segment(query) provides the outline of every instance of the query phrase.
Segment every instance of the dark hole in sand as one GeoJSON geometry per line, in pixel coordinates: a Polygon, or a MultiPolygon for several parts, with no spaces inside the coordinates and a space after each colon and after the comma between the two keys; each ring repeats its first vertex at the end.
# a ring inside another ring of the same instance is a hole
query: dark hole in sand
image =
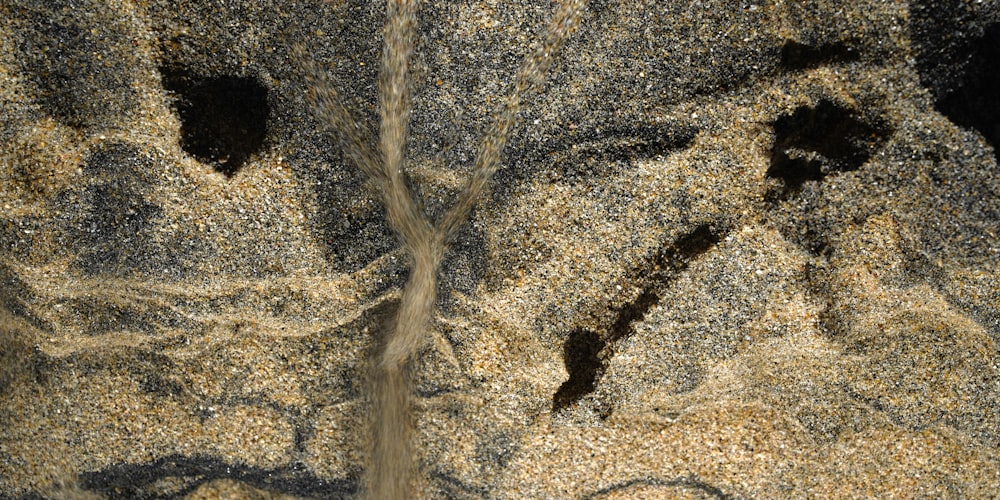
{"type": "Polygon", "coordinates": [[[766,176],[783,179],[786,193],[797,192],[806,181],[819,181],[832,173],[853,171],[861,167],[890,134],[889,128],[882,122],[873,123],[864,121],[852,111],[829,100],[822,100],[815,107],[803,106],[788,115],[781,115],[774,123],[775,139],[772,151],[771,164],[766,176]]]}
{"type": "Polygon", "coordinates": [[[160,68],[165,88],[174,94],[174,105],[181,122],[181,148],[201,162],[211,164],[215,170],[230,177],[236,173],[250,157],[261,149],[268,130],[267,124],[270,113],[266,88],[254,78],[230,76],[219,76],[205,77],[192,74],[182,68],[160,68]]]}
{"type": "Polygon", "coordinates": [[[994,150],[994,155],[1000,162],[1000,156],[997,152],[997,148],[1000,143],[1000,24],[993,24],[986,29],[983,36],[971,43],[970,51],[971,56],[954,89],[937,100],[936,105],[940,111],[960,126],[973,128],[981,133],[994,150]]]}
{"type": "MultiPolygon", "coordinates": [[[[634,299],[619,308],[615,319],[604,336],[592,331],[581,329],[572,331],[564,344],[564,361],[569,377],[559,388],[553,398],[553,412],[558,411],[568,407],[594,391],[606,368],[606,361],[614,352],[601,353],[607,346],[611,346],[634,333],[634,322],[643,320],[651,308],[659,303],[661,291],[682,272],[687,269],[689,264],[715,246],[720,238],[716,231],[708,225],[700,225],[678,239],[655,255],[649,264],[650,270],[645,271],[643,280],[648,280],[644,290],[634,299]]],[[[608,407],[599,412],[602,418],[607,418],[611,411],[608,407]]]]}
{"type": "Polygon", "coordinates": [[[842,41],[816,46],[805,44],[792,40],[788,40],[782,45],[781,54],[781,65],[790,70],[803,70],[829,64],[855,61],[859,60],[859,53],[842,41]]]}
{"type": "Polygon", "coordinates": [[[578,401],[581,397],[594,391],[598,372],[603,367],[599,354],[606,344],[597,333],[587,330],[579,329],[570,333],[564,345],[564,362],[570,378],[559,387],[553,399],[553,410],[558,411],[578,401]]]}

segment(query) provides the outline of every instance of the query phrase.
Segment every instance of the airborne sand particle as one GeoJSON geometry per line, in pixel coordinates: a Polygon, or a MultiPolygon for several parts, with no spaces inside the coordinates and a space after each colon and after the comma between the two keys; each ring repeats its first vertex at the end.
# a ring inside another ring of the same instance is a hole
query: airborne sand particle
{"type": "Polygon", "coordinates": [[[497,170],[503,149],[514,130],[523,95],[542,80],[556,53],[575,28],[585,6],[585,0],[566,0],[558,6],[540,41],[532,48],[520,68],[513,88],[496,115],[493,126],[481,140],[471,177],[454,204],[435,226],[419,207],[408,187],[405,170],[410,101],[407,89],[409,60],[413,49],[418,0],[396,0],[388,2],[381,71],[379,81],[380,102],[379,157],[370,146],[363,127],[359,126],[340,102],[333,87],[298,49],[296,56],[303,62],[311,89],[310,96],[318,116],[329,123],[338,134],[346,155],[377,184],[391,225],[400,238],[411,260],[410,273],[384,350],[380,353],[371,386],[373,407],[372,444],[365,485],[368,497],[379,499],[410,498],[410,477],[414,467],[411,449],[411,388],[408,376],[408,363],[424,340],[426,328],[434,312],[438,271],[445,252],[497,170]]]}

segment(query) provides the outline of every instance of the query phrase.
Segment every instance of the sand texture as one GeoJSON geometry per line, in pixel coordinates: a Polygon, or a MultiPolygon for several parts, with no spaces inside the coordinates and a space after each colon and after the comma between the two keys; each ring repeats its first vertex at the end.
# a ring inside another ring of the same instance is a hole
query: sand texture
{"type": "MultiPolygon", "coordinates": [[[[434,311],[418,354],[406,371],[412,391],[413,498],[990,498],[1000,488],[1000,0],[729,1],[593,0],[551,67],[525,97],[493,183],[442,259],[434,311]]],[[[379,151],[379,75],[386,4],[361,0],[251,1],[0,0],[0,498],[352,498],[364,496],[375,360],[400,301],[412,261],[386,216],[378,182],[361,172],[345,135],[379,151]],[[314,109],[316,81],[331,85],[358,126],[348,135],[314,109]]],[[[432,221],[442,219],[472,172],[478,145],[514,83],[519,66],[550,19],[555,2],[434,0],[420,3],[407,85],[413,99],[404,167],[408,186],[432,221]]]]}

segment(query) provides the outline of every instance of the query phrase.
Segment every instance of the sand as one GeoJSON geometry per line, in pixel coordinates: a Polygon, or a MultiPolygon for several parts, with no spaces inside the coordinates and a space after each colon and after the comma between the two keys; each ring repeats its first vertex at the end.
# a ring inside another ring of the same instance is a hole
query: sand
{"type": "MultiPolygon", "coordinates": [[[[999,3],[913,2],[592,2],[537,91],[528,93],[492,186],[443,258],[433,319],[411,369],[415,496],[421,498],[570,498],[989,497],[1000,489],[1000,170],[997,163],[999,3]]],[[[295,46],[311,55],[359,125],[358,136],[377,144],[379,66],[385,5],[351,0],[296,2],[127,2],[6,0],[0,8],[0,496],[19,498],[349,498],[361,496],[369,456],[372,366],[399,304],[410,255],[390,228],[376,183],[361,172],[328,122],[317,118],[295,46]]],[[[450,208],[473,168],[477,147],[554,5],[490,1],[421,3],[410,70],[413,102],[406,166],[408,185],[433,221],[450,208]]]]}

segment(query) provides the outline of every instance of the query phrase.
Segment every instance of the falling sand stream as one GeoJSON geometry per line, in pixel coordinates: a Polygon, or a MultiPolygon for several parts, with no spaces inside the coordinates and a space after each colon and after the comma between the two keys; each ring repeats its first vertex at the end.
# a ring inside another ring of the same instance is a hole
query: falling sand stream
{"type": "Polygon", "coordinates": [[[415,468],[412,451],[411,428],[412,389],[408,373],[410,361],[421,346],[436,305],[437,276],[444,254],[497,170],[503,149],[515,128],[517,116],[523,95],[541,82],[555,55],[576,26],[585,6],[586,0],[563,0],[557,7],[549,24],[522,63],[513,86],[479,145],[471,177],[452,206],[435,225],[420,207],[409,190],[404,169],[410,107],[408,91],[408,65],[414,45],[414,32],[418,7],[418,0],[388,0],[379,85],[380,121],[378,155],[371,144],[365,127],[360,126],[343,106],[334,87],[299,48],[296,55],[304,67],[310,90],[310,98],[318,117],[331,127],[348,158],[374,181],[381,195],[390,225],[398,235],[410,259],[410,271],[389,335],[376,361],[370,386],[372,405],[372,441],[368,456],[364,486],[369,499],[412,499],[411,476],[415,468]]]}

